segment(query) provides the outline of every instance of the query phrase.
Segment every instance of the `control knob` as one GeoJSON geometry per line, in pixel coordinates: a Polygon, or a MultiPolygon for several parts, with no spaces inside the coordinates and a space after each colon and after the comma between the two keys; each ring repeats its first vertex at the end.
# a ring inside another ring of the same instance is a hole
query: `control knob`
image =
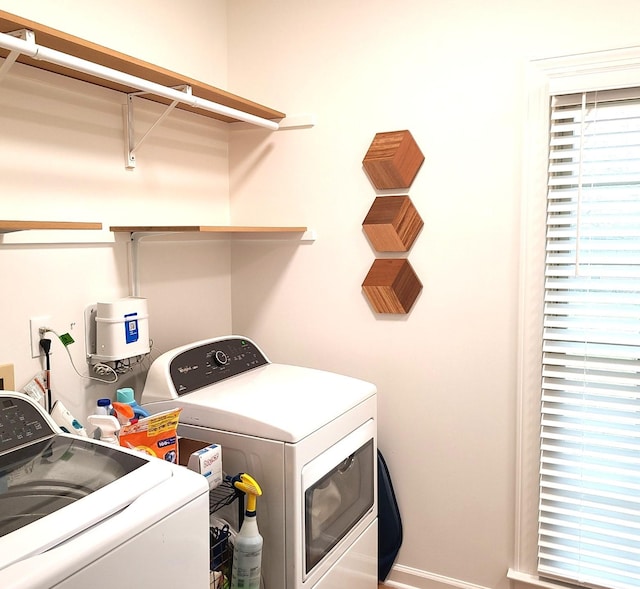
{"type": "Polygon", "coordinates": [[[224,366],[228,364],[229,360],[228,356],[222,351],[221,350],[217,350],[214,354],[214,358],[215,362],[218,366],[224,366]]]}

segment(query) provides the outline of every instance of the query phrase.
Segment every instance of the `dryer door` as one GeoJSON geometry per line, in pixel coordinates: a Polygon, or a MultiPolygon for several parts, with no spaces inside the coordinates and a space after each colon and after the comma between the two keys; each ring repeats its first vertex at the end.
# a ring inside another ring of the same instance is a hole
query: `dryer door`
{"type": "Polygon", "coordinates": [[[371,420],[317,457],[303,468],[302,477],[304,496],[304,548],[305,574],[309,574],[314,568],[374,507],[375,480],[374,457],[375,456],[373,420],[371,420]]]}

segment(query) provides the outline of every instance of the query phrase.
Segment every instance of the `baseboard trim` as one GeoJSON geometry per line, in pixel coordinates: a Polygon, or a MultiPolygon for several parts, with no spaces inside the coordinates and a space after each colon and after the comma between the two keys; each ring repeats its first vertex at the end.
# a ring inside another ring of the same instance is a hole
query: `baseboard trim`
{"type": "Polygon", "coordinates": [[[453,587],[460,589],[491,589],[486,587],[479,585],[425,571],[415,569],[401,565],[394,565],[389,575],[385,581],[383,586],[398,589],[450,589],[453,587]]]}

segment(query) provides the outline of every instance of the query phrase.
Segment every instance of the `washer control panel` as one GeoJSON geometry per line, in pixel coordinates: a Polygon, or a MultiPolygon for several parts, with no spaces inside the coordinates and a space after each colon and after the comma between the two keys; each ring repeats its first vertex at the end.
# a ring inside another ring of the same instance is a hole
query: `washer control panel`
{"type": "Polygon", "coordinates": [[[254,343],[247,339],[239,338],[229,338],[199,345],[188,349],[175,356],[171,361],[169,369],[173,385],[178,395],[183,395],[269,363],[266,358],[254,343]]]}
{"type": "Polygon", "coordinates": [[[55,433],[41,412],[32,404],[26,400],[17,397],[1,395],[0,400],[0,455],[16,448],[40,439],[48,437],[55,433]]]}

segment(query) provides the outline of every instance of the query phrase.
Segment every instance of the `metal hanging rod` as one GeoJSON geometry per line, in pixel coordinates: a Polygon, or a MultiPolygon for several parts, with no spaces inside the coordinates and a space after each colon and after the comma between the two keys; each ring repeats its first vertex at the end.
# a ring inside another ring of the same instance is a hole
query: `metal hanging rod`
{"type": "Polygon", "coordinates": [[[212,112],[271,130],[278,130],[279,123],[266,119],[229,107],[141,78],[48,48],[36,44],[31,35],[27,35],[27,40],[4,33],[0,33],[0,47],[10,50],[12,56],[23,54],[34,59],[48,62],[113,82],[129,86],[143,92],[166,98],[177,103],[183,103],[193,107],[212,112]]]}

